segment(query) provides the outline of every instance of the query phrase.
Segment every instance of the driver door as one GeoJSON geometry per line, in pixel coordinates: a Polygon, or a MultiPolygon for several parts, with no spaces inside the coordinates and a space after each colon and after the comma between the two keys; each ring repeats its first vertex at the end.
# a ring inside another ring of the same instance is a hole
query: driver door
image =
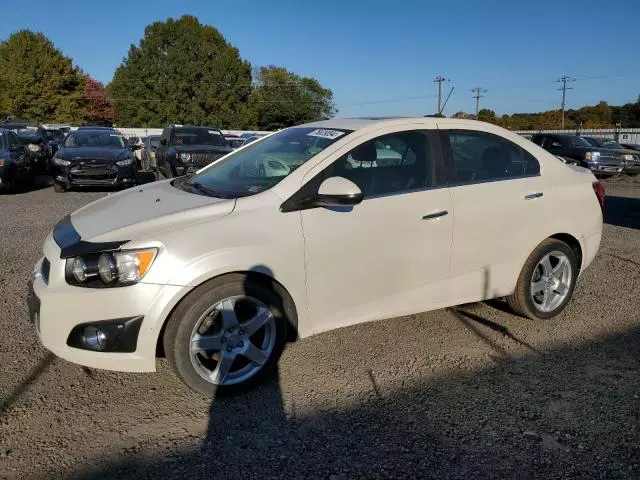
{"type": "Polygon", "coordinates": [[[445,281],[449,278],[453,212],[437,135],[431,131],[394,127],[357,139],[348,153],[338,153],[339,158],[329,158],[307,176],[318,185],[327,178],[341,176],[354,182],[364,194],[364,201],[352,207],[332,207],[303,210],[301,216],[305,246],[306,279],[311,331],[316,332],[366,321],[419,312],[442,306],[448,297],[445,281]]]}

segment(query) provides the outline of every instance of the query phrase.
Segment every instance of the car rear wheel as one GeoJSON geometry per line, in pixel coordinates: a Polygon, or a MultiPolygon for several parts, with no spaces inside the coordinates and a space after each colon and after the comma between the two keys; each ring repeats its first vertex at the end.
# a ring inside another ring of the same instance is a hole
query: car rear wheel
{"type": "Polygon", "coordinates": [[[168,322],[163,339],[163,346],[169,362],[176,373],[185,384],[195,391],[205,395],[238,393],[254,386],[274,369],[285,345],[287,336],[287,321],[285,317],[282,298],[267,285],[243,275],[229,275],[206,283],[193,291],[178,305],[168,322]]]}
{"type": "Polygon", "coordinates": [[[565,308],[573,293],[577,277],[579,265],[575,252],[565,243],[559,240],[550,238],[541,243],[531,254],[525,263],[519,277],[514,294],[507,298],[507,302],[516,313],[532,319],[548,319],[557,315],[565,308]]]}

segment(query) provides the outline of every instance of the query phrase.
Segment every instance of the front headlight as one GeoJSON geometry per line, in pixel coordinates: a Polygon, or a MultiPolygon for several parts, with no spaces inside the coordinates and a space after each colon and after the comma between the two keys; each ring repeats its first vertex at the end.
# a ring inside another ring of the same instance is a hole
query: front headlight
{"type": "Polygon", "coordinates": [[[180,155],[180,159],[184,162],[189,162],[191,159],[191,154],[189,153],[181,153],[180,155]]]}
{"type": "Polygon", "coordinates": [[[52,159],[52,161],[55,165],[62,166],[69,166],[71,162],[66,160],[64,160],[54,156],[52,159]]]}
{"type": "Polygon", "coordinates": [[[157,248],[110,252],[67,259],[67,281],[72,284],[85,287],[98,288],[109,286],[124,286],[134,284],[140,281],[149,270],[157,254],[157,248]]]}
{"type": "Polygon", "coordinates": [[[42,150],[42,147],[39,145],[30,143],[28,146],[28,149],[32,152],[38,152],[42,150]]]}
{"type": "Polygon", "coordinates": [[[596,161],[598,160],[600,156],[600,152],[595,151],[593,152],[586,152],[585,155],[585,159],[588,160],[596,161]]]}
{"type": "Polygon", "coordinates": [[[624,156],[624,160],[628,161],[632,161],[634,160],[634,156],[630,154],[625,154],[624,156]]]}
{"type": "Polygon", "coordinates": [[[128,166],[132,165],[134,160],[132,158],[129,158],[116,162],[116,165],[121,166],[128,166]]]}

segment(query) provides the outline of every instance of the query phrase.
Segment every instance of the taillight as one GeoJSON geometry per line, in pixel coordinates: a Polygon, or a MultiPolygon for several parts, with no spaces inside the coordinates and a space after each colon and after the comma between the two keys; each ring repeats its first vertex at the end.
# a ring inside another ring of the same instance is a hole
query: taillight
{"type": "Polygon", "coordinates": [[[597,198],[602,210],[604,211],[605,194],[605,190],[604,185],[600,182],[594,182],[593,184],[593,188],[597,198]]]}

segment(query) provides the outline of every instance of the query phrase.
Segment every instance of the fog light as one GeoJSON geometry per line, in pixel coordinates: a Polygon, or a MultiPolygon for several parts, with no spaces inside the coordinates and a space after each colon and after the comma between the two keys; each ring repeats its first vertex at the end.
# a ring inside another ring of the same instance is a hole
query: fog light
{"type": "Polygon", "coordinates": [[[97,328],[93,326],[87,326],[84,330],[82,340],[85,347],[89,349],[94,350],[101,351],[105,349],[106,345],[107,338],[104,332],[97,328]]]}

